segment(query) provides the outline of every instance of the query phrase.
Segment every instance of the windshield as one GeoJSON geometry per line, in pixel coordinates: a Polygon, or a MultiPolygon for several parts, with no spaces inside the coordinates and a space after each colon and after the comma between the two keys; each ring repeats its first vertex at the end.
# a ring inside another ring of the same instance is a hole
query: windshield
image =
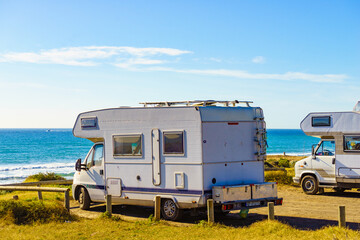
{"type": "Polygon", "coordinates": [[[317,149],[316,154],[318,156],[331,156],[335,155],[335,141],[322,141],[320,147],[317,149]]]}

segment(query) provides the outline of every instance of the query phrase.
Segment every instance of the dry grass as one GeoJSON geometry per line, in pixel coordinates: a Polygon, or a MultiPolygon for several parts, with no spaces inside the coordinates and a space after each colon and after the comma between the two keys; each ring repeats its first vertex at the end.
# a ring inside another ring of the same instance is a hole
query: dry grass
{"type": "Polygon", "coordinates": [[[226,239],[297,239],[360,239],[360,233],[349,229],[341,229],[337,227],[327,227],[323,229],[315,231],[310,231],[298,230],[277,221],[263,221],[255,223],[248,227],[236,228],[216,224],[212,225],[202,222],[199,224],[189,227],[170,226],[165,222],[156,223],[151,221],[128,222],[119,220],[115,221],[110,219],[100,218],[101,219],[83,220],[77,222],[65,223],[52,223],[29,226],[5,225],[0,223],[0,239],[148,239],[226,239]]]}

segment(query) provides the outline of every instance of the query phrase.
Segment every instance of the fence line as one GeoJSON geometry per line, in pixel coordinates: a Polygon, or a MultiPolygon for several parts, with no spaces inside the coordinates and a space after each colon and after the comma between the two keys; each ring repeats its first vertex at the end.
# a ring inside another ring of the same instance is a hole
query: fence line
{"type": "MultiPolygon", "coordinates": [[[[64,201],[64,206],[69,212],[70,206],[69,188],[64,188],[46,187],[36,187],[18,186],[0,186],[0,190],[15,191],[28,191],[47,192],[62,192],[65,194],[64,201]]],[[[42,198],[42,194],[38,194],[40,201],[42,198]]]]}

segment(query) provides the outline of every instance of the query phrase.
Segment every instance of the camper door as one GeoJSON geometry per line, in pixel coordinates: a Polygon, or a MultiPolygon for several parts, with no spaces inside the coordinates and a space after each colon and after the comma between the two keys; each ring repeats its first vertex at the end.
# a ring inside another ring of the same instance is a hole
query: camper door
{"type": "Polygon", "coordinates": [[[104,183],[104,169],[103,165],[104,155],[104,146],[101,142],[93,146],[89,152],[85,161],[86,166],[86,170],[81,170],[81,184],[85,186],[90,196],[91,200],[102,200],[103,202],[104,196],[104,192],[105,188],[104,183]]]}
{"type": "Polygon", "coordinates": [[[312,169],[318,173],[321,177],[320,181],[334,181],[335,173],[335,141],[333,140],[322,140],[319,144],[317,148],[315,149],[315,153],[314,157],[312,161],[312,169]]]}
{"type": "MultiPolygon", "coordinates": [[[[342,177],[355,179],[359,179],[360,177],[360,135],[345,135],[343,138],[343,145],[344,153],[346,154],[343,154],[337,157],[336,162],[336,171],[337,177],[342,177]]],[[[355,181],[353,182],[357,182],[357,180],[355,181]]]]}

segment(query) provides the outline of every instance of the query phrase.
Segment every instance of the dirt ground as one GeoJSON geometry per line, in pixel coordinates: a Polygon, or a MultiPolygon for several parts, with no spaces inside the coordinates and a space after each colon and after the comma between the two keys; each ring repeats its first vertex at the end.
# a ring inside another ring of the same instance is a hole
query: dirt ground
{"type": "MultiPolygon", "coordinates": [[[[283,206],[275,206],[275,211],[276,219],[280,221],[288,224],[298,229],[318,229],[328,225],[337,225],[338,213],[339,206],[343,204],[346,208],[346,216],[347,226],[352,229],[360,230],[360,192],[355,190],[349,191],[339,194],[330,189],[325,189],[325,193],[321,195],[307,195],[302,192],[301,188],[290,186],[279,186],[278,192],[278,196],[284,199],[283,206]]],[[[247,226],[257,221],[267,218],[267,208],[258,208],[254,209],[250,209],[247,219],[241,219],[236,211],[224,216],[216,217],[216,221],[231,226],[247,226]]],[[[147,218],[153,213],[153,209],[140,207],[113,205],[113,213],[120,216],[125,220],[129,220],[134,221],[147,218]]],[[[77,203],[72,200],[71,207],[71,212],[82,217],[92,218],[100,216],[105,210],[104,204],[93,205],[89,211],[80,210],[77,203]]],[[[206,214],[203,213],[196,217],[185,214],[183,219],[178,223],[172,223],[178,225],[196,224],[201,220],[206,220],[206,214]]]]}

